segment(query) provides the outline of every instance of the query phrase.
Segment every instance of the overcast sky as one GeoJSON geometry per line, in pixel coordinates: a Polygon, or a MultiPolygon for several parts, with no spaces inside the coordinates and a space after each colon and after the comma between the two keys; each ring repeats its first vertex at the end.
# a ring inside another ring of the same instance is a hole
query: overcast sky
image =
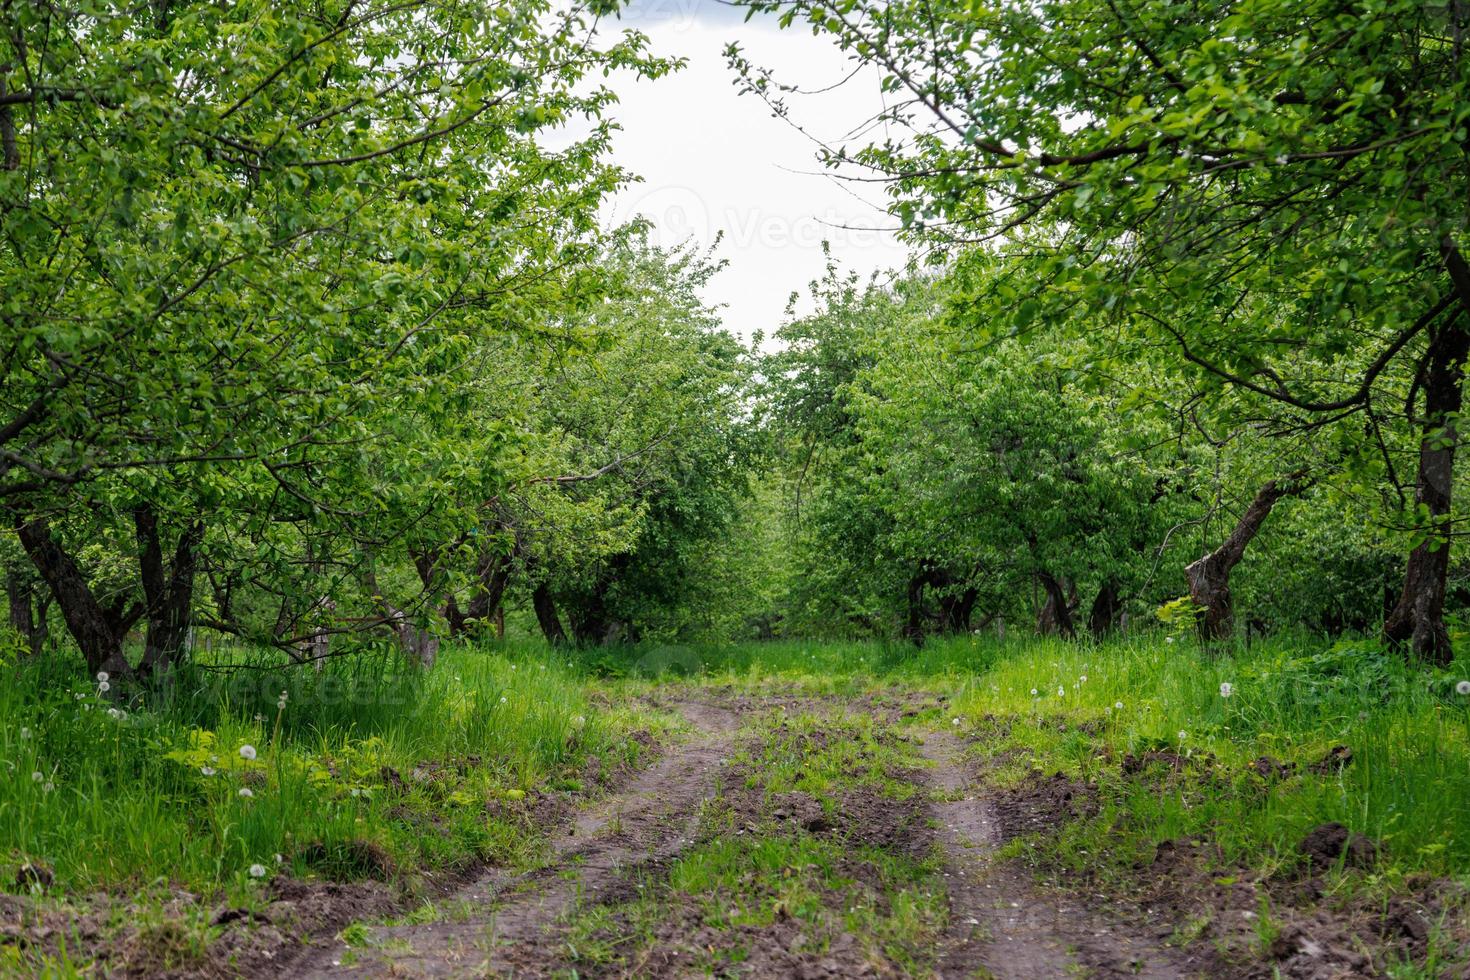
{"type": "MultiPolygon", "coordinates": [[[[724,232],[718,255],[730,264],[711,286],[707,299],[724,306],[725,325],[746,338],[759,329],[769,336],[779,324],[789,295],[823,273],[822,241],[827,238],[840,265],[863,273],[902,266],[907,253],[891,234],[845,228],[892,227],[876,188],[839,183],[818,170],[813,143],[754,96],[739,95],[724,55],[725,44],[738,40],[753,63],[776,69],[779,79],[817,88],[840,79],[850,66],[828,40],[799,27],[781,32],[768,22],[743,23],[743,14],[711,0],[634,0],[621,21],[649,35],[654,53],[687,58],[686,69],[653,82],[616,81],[622,104],[613,111],[622,128],[613,151],[617,162],[645,179],[619,196],[611,217],[620,221],[641,213],[652,221],[659,243],[673,245],[692,238],[705,245],[724,232]]],[[[881,108],[876,77],[863,77],[826,94],[793,99],[793,115],[822,139],[837,139],[881,108]]]]}

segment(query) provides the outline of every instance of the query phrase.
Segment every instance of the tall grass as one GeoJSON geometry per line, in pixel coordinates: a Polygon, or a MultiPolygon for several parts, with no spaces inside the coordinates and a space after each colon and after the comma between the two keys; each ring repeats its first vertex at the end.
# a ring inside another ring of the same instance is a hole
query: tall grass
{"type": "Polygon", "coordinates": [[[1466,668],[1439,671],[1409,664],[1371,643],[1282,640],[1219,652],[1154,636],[1096,646],[1037,641],[1016,655],[1001,658],[967,685],[957,705],[959,715],[979,728],[995,727],[985,716],[1003,716],[1010,722],[1005,747],[1024,750],[1020,765],[1053,768],[1104,781],[1106,809],[1090,827],[1097,839],[1079,843],[1071,858],[1079,867],[1105,853],[1121,863],[1137,858],[1127,847],[1150,848],[1159,840],[1190,835],[1211,835],[1231,858],[1260,862],[1290,860],[1305,831],[1322,822],[1337,821],[1380,842],[1386,868],[1462,874],[1470,862],[1470,698],[1455,690],[1466,668]],[[1118,779],[1119,759],[1163,750],[1203,762],[1207,777],[1164,788],[1149,782],[1118,779]],[[1295,766],[1288,778],[1263,777],[1253,764],[1260,758],[1295,766]],[[1336,745],[1351,749],[1351,764],[1312,771],[1336,745]]]}
{"type": "Polygon", "coordinates": [[[527,845],[523,826],[493,815],[538,786],[569,785],[590,754],[611,763],[638,750],[628,731],[663,724],[626,695],[685,680],[758,692],[772,688],[846,694],[888,685],[952,692],[952,714],[971,730],[1006,731],[1004,739],[978,739],[982,751],[1009,750],[1011,778],[1034,765],[1098,779],[1106,788],[1104,813],[1069,837],[1079,866],[1102,852],[1121,862],[1160,839],[1209,832],[1232,855],[1255,861],[1286,859],[1309,826],[1333,819],[1381,841],[1387,868],[1457,874],[1470,865],[1470,703],[1453,685],[1470,670],[1433,671],[1409,665],[1371,645],[1293,638],[1218,652],[1152,635],[1101,644],[969,636],[927,644],[783,642],[718,646],[648,646],[556,653],[531,642],[445,650],[433,671],[409,670],[392,651],[368,651],[332,662],[321,673],[285,666],[270,652],[218,654],[123,715],[78,664],[59,656],[11,670],[0,688],[0,856],[49,864],[64,889],[133,888],[160,879],[204,892],[249,889],[252,865],[275,874],[277,854],[298,873],[314,870],[310,856],[350,842],[370,841],[406,868],[515,854],[527,845]],[[1211,760],[1210,777],[1175,793],[1119,776],[1122,757],[1162,749],[1211,760]],[[1312,774],[1306,768],[1337,744],[1350,746],[1355,760],[1340,773],[1312,774]],[[1263,781],[1249,766],[1261,755],[1299,767],[1290,779],[1263,781]]]}
{"type": "Polygon", "coordinates": [[[22,666],[0,686],[0,855],[47,864],[65,889],[136,887],[159,878],[206,892],[248,885],[255,873],[275,874],[279,864],[307,861],[353,842],[374,844],[404,868],[509,852],[524,838],[519,827],[487,817],[487,802],[511,800],[599,752],[611,763],[637,749],[625,729],[641,721],[634,712],[593,708],[583,673],[552,657],[518,659],[475,649],[449,649],[432,672],[408,670],[391,654],[372,651],[330,662],[321,673],[285,667],[272,654],[246,651],[230,663],[201,663],[143,702],[122,706],[65,658],[22,666]]]}

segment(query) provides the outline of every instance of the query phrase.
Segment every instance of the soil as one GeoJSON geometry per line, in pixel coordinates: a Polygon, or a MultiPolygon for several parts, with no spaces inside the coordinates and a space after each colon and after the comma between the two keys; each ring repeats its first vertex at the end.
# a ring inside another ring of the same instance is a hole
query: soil
{"type": "Polygon", "coordinates": [[[482,976],[489,974],[540,975],[542,935],[578,902],[611,900],[615,890],[666,863],[692,842],[700,804],[715,787],[720,762],[731,754],[738,713],[715,704],[687,700],[669,705],[682,713],[695,730],[694,737],[639,774],[623,791],[579,816],[550,844],[550,857],[540,870],[512,877],[493,869],[438,905],[466,910],[449,920],[371,929],[368,945],[352,950],[335,938],[310,949],[290,965],[293,977],[330,977],[387,975],[429,977],[482,976]]]}
{"type": "MultiPolygon", "coordinates": [[[[745,692],[732,688],[691,696],[660,692],[649,699],[684,716],[693,733],[640,772],[608,771],[591,761],[584,782],[612,789],[601,801],[579,811],[564,794],[535,795],[515,805],[529,833],[551,834],[539,867],[520,875],[501,868],[463,870],[440,879],[432,922],[354,928],[349,947],[341,932],[348,924],[380,921],[405,907],[385,855],[365,847],[315,855],[349,884],[275,878],[258,908],[206,907],[184,891],[167,895],[162,916],[141,914],[144,903],[110,895],[65,901],[0,895],[0,942],[93,961],[98,975],[125,977],[535,977],[566,976],[846,978],[924,975],[1003,978],[1105,977],[1333,980],[1381,975],[1391,957],[1424,957],[1434,931],[1463,918],[1464,888],[1445,881],[1414,881],[1384,908],[1333,899],[1326,881],[1341,868],[1371,869],[1375,844],[1337,823],[1316,827],[1300,841],[1299,856],[1270,879],[1227,866],[1209,840],[1166,841],[1122,883],[1105,884],[1087,871],[1041,885],[1032,869],[1000,855],[1007,844],[1099,813],[1098,789],[1058,774],[1031,773],[1019,785],[999,790],[965,756],[966,743],[944,722],[942,695],[888,691],[856,698],[745,692]],[[699,903],[666,887],[669,868],[714,825],[737,834],[813,834],[842,844],[844,878],[882,894],[861,854],[876,849],[938,864],[947,912],[937,945],[903,962],[843,929],[815,936],[800,919],[779,914],[769,925],[714,928],[699,903]],[[832,725],[785,727],[777,714],[774,733],[810,753],[842,737],[841,713],[867,714],[879,722],[878,742],[891,746],[908,739],[915,768],[885,772],[888,780],[915,790],[900,798],[857,781],[823,802],[805,792],[768,792],[761,771],[731,763],[741,743],[741,720],[775,710],[833,719],[832,725]],[[585,962],[570,948],[569,913],[596,909],[617,926],[645,893],[661,900],[638,945],[611,965],[585,962]],[[207,947],[184,922],[216,926],[207,947]],[[734,947],[741,958],[719,958],[734,947]]],[[[1119,760],[1123,776],[1173,786],[1211,777],[1211,760],[1163,751],[1119,760]]],[[[1251,766],[1264,783],[1294,778],[1294,768],[1264,756],[1251,766]]],[[[987,719],[967,737],[989,741],[1009,729],[1006,719],[987,719]]],[[[1352,763],[1351,750],[1337,746],[1317,765],[1330,772],[1352,763]]],[[[396,779],[434,779],[429,767],[396,779]]]]}
{"type": "Polygon", "coordinates": [[[1059,777],[1032,779],[1020,792],[992,797],[978,783],[963,759],[963,743],[943,729],[926,735],[920,753],[933,767],[923,775],[935,800],[931,804],[942,855],[950,908],[949,925],[938,952],[937,975],[946,978],[994,977],[1021,980],[1066,976],[1174,978],[1203,974],[1202,959],[1161,945],[1123,924],[1091,898],[1039,887],[1015,864],[994,859],[993,851],[1011,837],[1076,817],[1076,803],[1090,798],[1083,789],[1059,777]]]}

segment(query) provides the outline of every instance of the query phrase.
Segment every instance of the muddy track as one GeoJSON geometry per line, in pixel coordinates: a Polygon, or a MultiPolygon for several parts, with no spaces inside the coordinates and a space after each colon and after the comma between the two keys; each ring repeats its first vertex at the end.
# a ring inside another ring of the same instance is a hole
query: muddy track
{"type": "Polygon", "coordinates": [[[371,928],[369,945],[351,951],[335,938],[298,959],[289,972],[293,976],[319,978],[392,976],[427,977],[541,976],[548,958],[540,949],[557,922],[580,904],[616,900],[619,890],[633,887],[639,872],[662,867],[691,843],[702,802],[712,794],[721,762],[729,756],[742,713],[729,707],[694,701],[668,702],[694,727],[690,740],[671,749],[618,793],[580,815],[550,843],[550,858],[537,870],[516,876],[493,870],[435,904],[452,915],[439,922],[371,928]]]}
{"type": "Polygon", "coordinates": [[[1086,907],[1079,897],[1050,892],[1034,884],[1025,873],[990,858],[1002,841],[997,824],[983,793],[962,762],[963,743],[947,730],[927,733],[919,752],[933,767],[921,774],[934,796],[932,811],[942,852],[950,905],[949,925],[936,955],[936,972],[943,978],[995,977],[999,980],[1033,980],[1044,977],[1139,977],[1165,980],[1201,976],[1205,964],[1179,951],[1154,944],[1129,928],[1086,907]]]}

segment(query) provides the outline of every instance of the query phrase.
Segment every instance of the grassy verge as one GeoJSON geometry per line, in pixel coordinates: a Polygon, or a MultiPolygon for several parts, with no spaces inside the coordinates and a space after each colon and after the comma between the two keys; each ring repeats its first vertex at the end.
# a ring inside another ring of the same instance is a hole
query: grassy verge
{"type": "Polygon", "coordinates": [[[1029,770],[1059,771],[1101,785],[1102,812],[1056,839],[1053,857],[1067,867],[1131,867],[1163,840],[1202,835],[1218,843],[1225,859],[1266,866],[1298,860],[1297,845],[1311,827],[1337,821],[1378,842],[1380,874],[1464,875],[1470,867],[1470,807],[1443,803],[1470,799],[1470,698],[1456,692],[1457,674],[1411,667],[1369,645],[1341,644],[1309,653],[1285,644],[1265,644],[1223,653],[1153,638],[1098,646],[1038,642],[975,677],[955,703],[962,720],[978,732],[1002,737],[976,739],[1000,782],[1020,780],[1029,770]],[[1151,760],[1209,775],[1160,792],[1158,780],[1128,777],[1147,769],[1151,760]]]}
{"type": "Polygon", "coordinates": [[[528,846],[523,809],[543,787],[575,787],[592,755],[607,769],[638,754],[641,742],[626,736],[635,729],[658,729],[662,721],[634,708],[593,703],[585,673],[556,658],[450,648],[432,673],[405,672],[393,655],[368,653],[331,662],[322,673],[285,668],[266,655],[250,656],[226,673],[199,667],[176,688],[189,694],[120,707],[95,679],[82,680],[65,664],[26,666],[0,688],[0,851],[16,866],[30,861],[53,874],[55,891],[135,890],[161,878],[202,895],[245,901],[263,880],[282,873],[337,879],[396,877],[477,859],[508,860],[528,846]]]}

